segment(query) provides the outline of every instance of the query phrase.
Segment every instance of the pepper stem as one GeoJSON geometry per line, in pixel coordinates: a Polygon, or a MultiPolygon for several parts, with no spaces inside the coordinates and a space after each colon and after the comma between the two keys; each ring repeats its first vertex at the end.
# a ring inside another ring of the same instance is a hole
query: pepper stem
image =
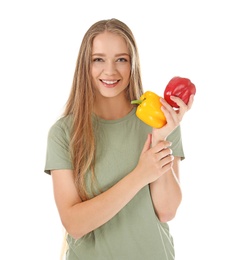
{"type": "Polygon", "coordinates": [[[139,105],[144,101],[142,100],[133,100],[132,99],[131,104],[135,104],[139,105]]]}

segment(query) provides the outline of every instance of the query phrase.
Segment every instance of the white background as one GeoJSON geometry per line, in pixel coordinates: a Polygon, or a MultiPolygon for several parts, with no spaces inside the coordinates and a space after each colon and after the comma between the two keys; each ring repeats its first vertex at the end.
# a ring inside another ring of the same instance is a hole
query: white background
{"type": "Polygon", "coordinates": [[[241,227],[240,223],[241,215],[240,211],[241,183],[239,163],[240,156],[240,99],[241,49],[240,30],[241,20],[239,2],[234,0],[204,1],[124,1],[50,1],[8,1],[0,2],[0,61],[1,163],[0,188],[0,235],[1,255],[6,259],[49,260],[58,260],[62,241],[63,232],[53,198],[51,178],[43,172],[45,161],[46,141],[48,129],[61,113],[69,93],[80,43],[85,32],[97,20],[115,17],[127,23],[136,37],[140,52],[144,89],[153,91],[162,95],[165,87],[170,78],[177,75],[190,78],[196,84],[197,92],[192,110],[187,113],[182,123],[183,141],[186,157],[181,166],[181,180],[183,192],[183,201],[176,217],[170,224],[175,243],[177,260],[241,259],[240,242],[241,227]]]}

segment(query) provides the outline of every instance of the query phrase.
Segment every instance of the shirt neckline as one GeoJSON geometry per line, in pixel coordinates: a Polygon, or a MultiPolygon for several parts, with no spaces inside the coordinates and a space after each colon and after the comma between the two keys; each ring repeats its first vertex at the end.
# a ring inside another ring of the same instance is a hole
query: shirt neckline
{"type": "Polygon", "coordinates": [[[122,122],[127,120],[133,116],[136,112],[136,107],[134,107],[128,114],[121,118],[113,120],[108,120],[101,118],[96,115],[92,116],[94,117],[94,120],[96,120],[101,123],[106,124],[114,124],[122,122]]]}

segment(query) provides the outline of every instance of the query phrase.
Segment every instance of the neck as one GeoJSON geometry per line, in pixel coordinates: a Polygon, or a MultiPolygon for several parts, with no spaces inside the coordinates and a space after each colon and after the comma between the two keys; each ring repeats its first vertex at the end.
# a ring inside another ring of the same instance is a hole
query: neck
{"type": "Polygon", "coordinates": [[[133,106],[126,98],[123,98],[122,100],[115,98],[108,98],[102,97],[101,100],[99,99],[95,101],[94,109],[94,113],[98,116],[106,120],[114,120],[122,118],[125,116],[132,110],[133,106]]]}

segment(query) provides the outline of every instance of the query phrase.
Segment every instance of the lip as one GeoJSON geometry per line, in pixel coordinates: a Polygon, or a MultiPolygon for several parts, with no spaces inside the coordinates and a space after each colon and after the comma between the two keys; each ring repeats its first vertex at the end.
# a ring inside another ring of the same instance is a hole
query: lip
{"type": "Polygon", "coordinates": [[[120,80],[106,80],[100,79],[100,82],[107,88],[112,88],[116,87],[120,80]]]}

